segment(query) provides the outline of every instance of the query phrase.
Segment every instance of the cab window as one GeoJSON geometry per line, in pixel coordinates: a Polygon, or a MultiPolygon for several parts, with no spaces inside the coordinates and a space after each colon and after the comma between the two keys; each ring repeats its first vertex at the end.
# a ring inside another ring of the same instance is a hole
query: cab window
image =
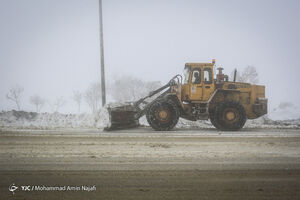
{"type": "Polygon", "coordinates": [[[193,70],[192,79],[192,83],[195,84],[200,84],[201,82],[201,70],[199,69],[195,69],[193,70]]]}
{"type": "Polygon", "coordinates": [[[191,70],[190,67],[185,67],[184,72],[184,84],[188,84],[189,81],[190,71],[191,70]]]}
{"type": "Polygon", "coordinates": [[[212,73],[211,68],[205,68],[203,73],[205,73],[203,75],[205,85],[206,84],[208,84],[212,83],[212,73]]]}

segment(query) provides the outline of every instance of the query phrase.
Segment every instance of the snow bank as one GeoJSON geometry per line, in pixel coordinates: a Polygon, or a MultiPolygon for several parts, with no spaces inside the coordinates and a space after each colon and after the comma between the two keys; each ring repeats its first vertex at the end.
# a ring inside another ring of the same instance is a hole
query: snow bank
{"type": "Polygon", "coordinates": [[[247,120],[246,124],[245,125],[246,128],[279,128],[277,129],[284,128],[300,128],[300,119],[284,120],[273,120],[269,118],[267,117],[269,116],[262,116],[262,117],[255,119],[251,120],[247,120]]]}
{"type": "Polygon", "coordinates": [[[18,111],[14,111],[0,112],[0,127],[9,127],[21,128],[44,129],[67,128],[97,128],[101,129],[109,125],[109,120],[108,113],[106,109],[100,109],[97,113],[93,114],[72,114],[50,113],[41,113],[18,111]]]}
{"type": "MultiPolygon", "coordinates": [[[[180,118],[176,126],[176,128],[213,128],[209,120],[192,121],[191,121],[184,119],[180,118]]],[[[149,126],[149,125],[145,116],[139,119],[139,121],[140,125],[145,126],[149,126]]]]}
{"type": "MultiPolygon", "coordinates": [[[[50,113],[41,113],[18,111],[14,111],[0,112],[0,127],[12,128],[29,129],[45,129],[68,128],[91,128],[102,129],[109,126],[109,118],[107,110],[104,108],[93,114],[72,114],[50,113]]],[[[271,120],[266,116],[253,120],[247,120],[244,128],[300,128],[300,119],[292,120],[271,120]]],[[[175,126],[178,128],[213,128],[212,123],[208,120],[191,121],[183,119],[179,119],[178,124],[175,126]]],[[[149,126],[145,116],[139,120],[142,126],[149,126]]]]}

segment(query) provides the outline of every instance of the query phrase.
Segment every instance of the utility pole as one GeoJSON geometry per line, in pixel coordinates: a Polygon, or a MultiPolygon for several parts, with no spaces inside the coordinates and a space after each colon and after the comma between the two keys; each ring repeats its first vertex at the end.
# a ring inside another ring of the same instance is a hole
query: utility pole
{"type": "Polygon", "coordinates": [[[103,33],[103,29],[102,12],[102,0],[99,0],[99,17],[100,35],[100,51],[101,57],[100,55],[101,69],[101,85],[102,101],[102,105],[103,107],[106,103],[106,97],[105,82],[105,78],[104,61],[104,48],[103,33]]]}

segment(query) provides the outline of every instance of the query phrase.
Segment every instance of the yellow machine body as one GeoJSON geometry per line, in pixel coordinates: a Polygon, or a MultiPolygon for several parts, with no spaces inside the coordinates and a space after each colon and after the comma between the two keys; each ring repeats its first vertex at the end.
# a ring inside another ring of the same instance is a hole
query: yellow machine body
{"type": "MultiPolygon", "coordinates": [[[[209,110],[214,109],[214,108],[218,102],[231,101],[239,102],[244,108],[248,119],[254,119],[259,117],[267,113],[267,99],[265,99],[265,86],[259,85],[254,85],[247,83],[228,81],[228,77],[223,74],[219,74],[215,79],[214,70],[214,62],[210,63],[186,63],[184,73],[184,79],[183,83],[180,88],[174,89],[177,90],[176,94],[181,104],[183,111],[183,115],[188,119],[192,119],[191,112],[191,107],[192,107],[198,104],[204,104],[209,103],[209,110]],[[198,81],[195,81],[195,73],[199,73],[200,77],[198,81]]],[[[208,118],[204,116],[202,119],[208,118]]]]}

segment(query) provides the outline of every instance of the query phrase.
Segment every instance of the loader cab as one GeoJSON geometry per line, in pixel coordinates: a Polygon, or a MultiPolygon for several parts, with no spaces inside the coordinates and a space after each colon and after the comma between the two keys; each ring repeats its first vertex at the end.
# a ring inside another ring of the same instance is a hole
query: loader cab
{"type": "Polygon", "coordinates": [[[194,101],[208,101],[215,89],[214,85],[213,72],[214,63],[186,63],[184,71],[184,83],[182,89],[182,95],[183,101],[191,102],[194,101]]]}

